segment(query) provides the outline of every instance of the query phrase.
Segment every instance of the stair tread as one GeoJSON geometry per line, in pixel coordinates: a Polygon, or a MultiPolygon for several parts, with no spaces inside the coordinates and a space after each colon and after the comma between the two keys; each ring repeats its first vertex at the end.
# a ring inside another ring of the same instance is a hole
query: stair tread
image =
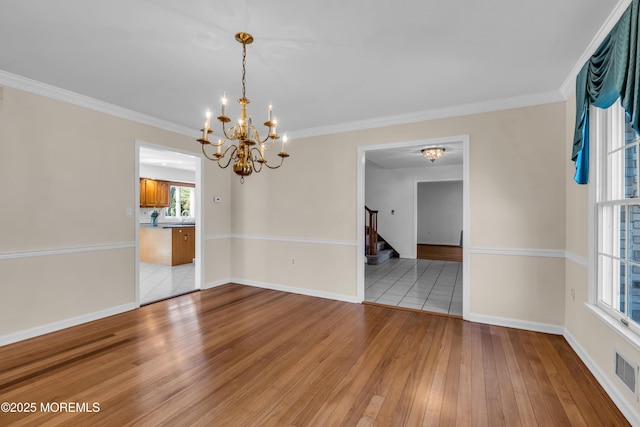
{"type": "Polygon", "coordinates": [[[367,261],[368,264],[372,265],[381,264],[385,262],[392,257],[393,253],[393,249],[384,249],[380,251],[375,255],[366,255],[367,261]]]}

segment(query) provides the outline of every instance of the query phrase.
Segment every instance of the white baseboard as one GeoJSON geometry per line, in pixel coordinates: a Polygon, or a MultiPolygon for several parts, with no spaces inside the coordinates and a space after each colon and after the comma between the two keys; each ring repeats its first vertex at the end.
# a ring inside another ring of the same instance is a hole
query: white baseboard
{"type": "Polygon", "coordinates": [[[209,289],[221,286],[227,284],[231,282],[231,279],[222,279],[217,281],[209,282],[207,283],[202,286],[201,290],[209,289]]]}
{"type": "Polygon", "coordinates": [[[473,322],[506,327],[558,335],[563,335],[564,331],[564,326],[541,323],[527,321],[523,320],[493,316],[472,313],[468,313],[463,316],[464,320],[473,322]]]}
{"type": "Polygon", "coordinates": [[[300,288],[283,285],[269,283],[237,278],[232,278],[228,280],[234,283],[262,288],[275,290],[304,295],[353,303],[362,303],[356,296],[350,296],[346,295],[320,291],[310,289],[300,288]]]}
{"type": "MultiPolygon", "coordinates": [[[[599,366],[594,361],[567,329],[565,329],[563,335],[569,344],[604,389],[605,391],[632,426],[640,426],[640,416],[621,394],[617,388],[613,386],[609,378],[599,366]]],[[[613,355],[612,357],[612,370],[613,368],[613,355]]]]}
{"type": "Polygon", "coordinates": [[[113,307],[95,312],[67,319],[25,330],[2,336],[0,336],[0,346],[2,346],[31,338],[53,332],[96,320],[118,314],[139,308],[135,303],[131,303],[124,305],[113,307]]]}

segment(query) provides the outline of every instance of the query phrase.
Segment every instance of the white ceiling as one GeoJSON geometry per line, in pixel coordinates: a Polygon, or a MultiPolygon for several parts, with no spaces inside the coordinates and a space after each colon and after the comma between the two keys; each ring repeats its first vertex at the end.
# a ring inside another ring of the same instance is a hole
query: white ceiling
{"type": "Polygon", "coordinates": [[[181,153],[165,150],[156,150],[145,147],[140,147],[139,163],[144,165],[156,167],[170,168],[183,170],[194,171],[196,170],[196,159],[194,156],[186,155],[181,153]]]}
{"type": "MultiPolygon", "coordinates": [[[[247,96],[251,101],[249,113],[258,124],[265,120],[269,100],[280,125],[279,133],[315,129],[357,122],[380,123],[388,118],[472,104],[526,97],[560,99],[559,90],[620,0],[547,0],[525,1],[501,0],[396,0],[392,1],[338,0],[311,1],[297,0],[193,0],[182,2],[171,0],[36,0],[22,1],[0,0],[0,70],[67,90],[196,130],[201,128],[207,106],[219,113],[219,99],[225,90],[232,102],[241,95],[241,45],[233,39],[237,31],[251,32],[256,41],[247,48],[247,96]]],[[[232,117],[239,113],[238,105],[231,102],[227,110],[232,117]]]]}

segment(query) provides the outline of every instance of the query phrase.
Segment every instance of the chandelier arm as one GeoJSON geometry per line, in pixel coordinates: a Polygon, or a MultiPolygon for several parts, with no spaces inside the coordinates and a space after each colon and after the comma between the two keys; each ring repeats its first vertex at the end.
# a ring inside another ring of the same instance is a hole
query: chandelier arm
{"type": "Polygon", "coordinates": [[[229,150],[233,149],[234,150],[230,155],[230,159],[232,159],[236,156],[237,148],[236,146],[232,145],[231,145],[227,147],[221,155],[220,158],[224,158],[229,151],[229,150]]]}
{"type": "Polygon", "coordinates": [[[237,147],[233,146],[229,146],[224,152],[217,160],[218,165],[223,169],[226,169],[230,164],[237,152],[237,147]],[[225,157],[227,153],[230,149],[233,149],[227,161],[227,162],[223,167],[220,161],[225,158],[225,157]]]}
{"type": "Polygon", "coordinates": [[[236,132],[236,126],[235,124],[228,129],[226,129],[225,124],[226,123],[222,122],[222,129],[226,139],[229,140],[235,140],[237,139],[236,132]],[[232,133],[229,135],[228,131],[232,133]]]}
{"type": "Polygon", "coordinates": [[[258,163],[262,163],[266,162],[265,158],[264,157],[264,153],[260,151],[260,149],[256,147],[252,147],[249,151],[249,156],[251,159],[253,163],[255,157],[256,160],[257,158],[258,163]],[[253,152],[253,157],[252,155],[253,152]]]}
{"type": "Polygon", "coordinates": [[[202,146],[202,151],[204,156],[208,159],[214,161],[219,161],[219,159],[215,157],[211,157],[207,154],[205,149],[205,145],[212,145],[210,144],[201,144],[202,146]]]}
{"type": "Polygon", "coordinates": [[[249,128],[249,129],[253,135],[253,138],[251,138],[259,143],[262,142],[260,139],[259,133],[256,127],[252,125],[249,128]]]}
{"type": "MultiPolygon", "coordinates": [[[[258,139],[260,142],[260,143],[264,144],[270,139],[271,135],[269,134],[268,133],[264,140],[259,140],[259,136],[258,139]]],[[[272,140],[272,146],[275,141],[276,138],[271,138],[272,140]]]]}
{"type": "Polygon", "coordinates": [[[256,166],[254,159],[251,155],[251,151],[255,150],[259,152],[260,151],[255,148],[254,148],[249,151],[249,159],[252,165],[254,172],[259,173],[261,172],[264,162],[257,161],[259,162],[256,163],[259,163],[259,167],[256,166]]]}
{"type": "Polygon", "coordinates": [[[284,157],[280,157],[281,159],[281,163],[276,166],[270,166],[268,162],[265,160],[264,164],[267,168],[272,169],[277,169],[281,167],[284,161],[284,157]]]}

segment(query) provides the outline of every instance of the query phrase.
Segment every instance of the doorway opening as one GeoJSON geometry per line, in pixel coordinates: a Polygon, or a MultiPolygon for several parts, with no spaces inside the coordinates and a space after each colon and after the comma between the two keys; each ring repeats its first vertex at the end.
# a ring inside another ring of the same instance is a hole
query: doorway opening
{"type": "Polygon", "coordinates": [[[202,279],[201,255],[202,251],[201,194],[202,166],[200,157],[190,153],[142,142],[136,142],[136,198],[140,202],[136,215],[136,302],[140,305],[144,305],[201,289],[202,279]]]}
{"type": "Polygon", "coordinates": [[[464,316],[469,306],[469,290],[470,284],[468,256],[469,225],[468,135],[358,147],[358,254],[357,286],[358,298],[361,301],[464,316]],[[460,215],[456,225],[445,208],[436,213],[446,224],[431,229],[434,239],[420,242],[418,220],[420,211],[424,216],[424,209],[419,209],[419,199],[420,183],[438,183],[457,182],[461,185],[460,207],[450,207],[460,215]],[[365,206],[378,212],[378,231],[400,255],[399,259],[391,259],[380,265],[367,265],[365,255],[365,206]],[[418,259],[418,243],[437,244],[461,247],[462,261],[430,259],[426,260],[418,259]],[[441,146],[446,148],[445,154],[434,162],[427,161],[421,154],[421,149],[432,146],[441,146]],[[448,234],[440,236],[442,229],[448,230],[448,234]]]}

